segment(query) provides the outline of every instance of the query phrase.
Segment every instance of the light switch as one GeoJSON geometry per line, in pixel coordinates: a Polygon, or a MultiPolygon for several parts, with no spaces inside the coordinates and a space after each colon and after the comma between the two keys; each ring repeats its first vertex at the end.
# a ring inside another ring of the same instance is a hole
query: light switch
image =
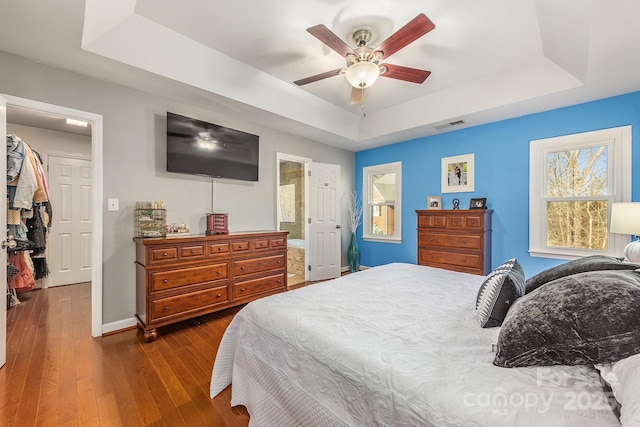
{"type": "Polygon", "coordinates": [[[119,199],[115,198],[109,198],[108,201],[108,211],[119,211],[119,199]]]}

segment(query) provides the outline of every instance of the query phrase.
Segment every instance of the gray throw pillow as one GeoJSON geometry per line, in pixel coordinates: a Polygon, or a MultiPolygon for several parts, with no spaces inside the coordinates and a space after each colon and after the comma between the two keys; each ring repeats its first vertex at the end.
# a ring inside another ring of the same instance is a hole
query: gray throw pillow
{"type": "Polygon", "coordinates": [[[480,324],[483,328],[496,327],[501,325],[511,305],[516,299],[524,294],[525,285],[524,272],[517,260],[514,258],[507,261],[499,266],[489,274],[483,282],[477,294],[476,307],[476,317],[480,324]]]}
{"type": "Polygon", "coordinates": [[[618,271],[582,272],[555,280],[518,299],[508,312],[499,334],[494,365],[505,367],[594,364],[616,361],[640,352],[640,271],[618,271]]]}
{"type": "Polygon", "coordinates": [[[606,270],[634,270],[640,268],[640,264],[636,264],[622,261],[623,259],[605,255],[593,255],[576,259],[545,270],[537,274],[526,280],[526,287],[525,294],[531,292],[544,284],[562,277],[584,272],[606,270]]]}

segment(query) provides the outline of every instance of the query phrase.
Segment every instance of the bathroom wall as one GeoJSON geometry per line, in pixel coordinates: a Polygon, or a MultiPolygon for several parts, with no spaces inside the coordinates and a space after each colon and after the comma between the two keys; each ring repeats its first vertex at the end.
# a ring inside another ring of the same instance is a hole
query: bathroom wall
{"type": "Polygon", "coordinates": [[[289,161],[281,161],[280,166],[281,206],[282,216],[280,224],[280,230],[285,231],[289,231],[288,239],[304,239],[304,166],[302,163],[289,161]],[[294,185],[292,194],[287,192],[283,187],[290,185],[294,185]],[[286,207],[294,205],[293,210],[286,207]]]}

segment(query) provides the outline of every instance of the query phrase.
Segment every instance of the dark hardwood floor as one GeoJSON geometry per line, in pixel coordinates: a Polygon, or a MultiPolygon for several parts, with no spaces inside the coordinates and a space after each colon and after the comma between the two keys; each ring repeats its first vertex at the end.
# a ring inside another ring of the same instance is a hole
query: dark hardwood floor
{"type": "Polygon", "coordinates": [[[7,321],[7,363],[0,371],[0,426],[190,426],[248,426],[249,416],[243,407],[230,408],[230,387],[214,399],[209,399],[209,386],[212,366],[220,340],[238,307],[159,329],[158,339],[151,343],[145,343],[140,332],[134,329],[98,338],[91,338],[91,308],[90,283],[33,291],[19,295],[22,303],[9,310],[7,321]]]}

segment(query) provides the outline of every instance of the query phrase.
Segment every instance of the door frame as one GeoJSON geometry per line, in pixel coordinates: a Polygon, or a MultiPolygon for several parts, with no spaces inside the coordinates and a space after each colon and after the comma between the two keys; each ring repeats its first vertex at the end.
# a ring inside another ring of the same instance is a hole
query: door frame
{"type": "Polygon", "coordinates": [[[298,156],[280,152],[276,152],[276,157],[276,213],[276,230],[280,231],[280,222],[279,220],[281,216],[280,201],[280,161],[290,161],[304,164],[304,211],[305,245],[305,260],[304,264],[305,280],[309,281],[309,272],[306,266],[308,266],[310,258],[309,253],[309,247],[307,238],[309,230],[308,218],[309,194],[309,178],[308,180],[309,165],[313,160],[309,158],[298,156]]]}
{"type": "Polygon", "coordinates": [[[102,302],[103,298],[102,269],[103,212],[103,119],[102,115],[18,97],[2,94],[6,101],[7,108],[17,107],[80,119],[89,122],[92,127],[91,139],[92,178],[93,185],[92,194],[92,213],[93,217],[92,232],[92,276],[91,289],[92,337],[102,336],[102,302]]]}

